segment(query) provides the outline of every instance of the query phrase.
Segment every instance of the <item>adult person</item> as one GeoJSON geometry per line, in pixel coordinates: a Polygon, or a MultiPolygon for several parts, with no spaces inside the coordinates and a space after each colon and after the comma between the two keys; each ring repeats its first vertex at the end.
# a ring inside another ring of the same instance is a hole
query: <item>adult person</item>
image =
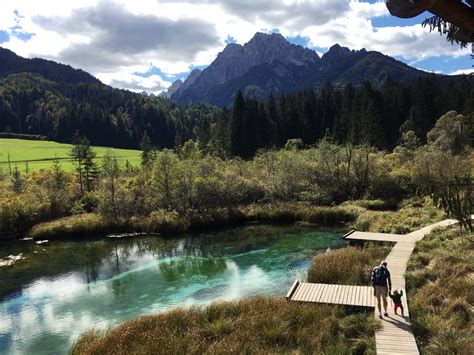
{"type": "Polygon", "coordinates": [[[374,288],[374,295],[377,299],[377,305],[380,319],[382,319],[381,300],[382,297],[383,302],[384,312],[384,316],[388,317],[387,308],[387,297],[389,292],[391,292],[392,285],[391,280],[390,273],[387,267],[387,261],[382,261],[379,266],[373,268],[371,276],[371,281],[374,288]]]}

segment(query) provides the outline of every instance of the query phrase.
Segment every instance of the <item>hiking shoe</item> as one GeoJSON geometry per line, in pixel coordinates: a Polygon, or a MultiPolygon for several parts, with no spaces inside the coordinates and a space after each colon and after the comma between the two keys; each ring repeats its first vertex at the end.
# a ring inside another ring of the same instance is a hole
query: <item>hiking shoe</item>
{"type": "Polygon", "coordinates": [[[385,317],[388,317],[388,313],[386,311],[384,314],[385,317]]]}

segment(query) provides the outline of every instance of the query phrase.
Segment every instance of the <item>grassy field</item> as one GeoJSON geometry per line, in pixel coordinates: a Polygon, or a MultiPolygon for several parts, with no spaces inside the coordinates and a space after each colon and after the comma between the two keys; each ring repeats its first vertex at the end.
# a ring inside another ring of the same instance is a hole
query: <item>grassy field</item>
{"type": "MultiPolygon", "coordinates": [[[[4,138],[0,138],[0,169],[8,170],[8,157],[9,155],[12,169],[16,164],[21,171],[25,171],[27,167],[30,171],[50,167],[54,159],[60,159],[63,169],[68,170],[72,170],[73,166],[69,157],[69,153],[71,149],[71,145],[49,141],[40,141],[4,138]]],[[[137,150],[119,149],[107,147],[93,147],[97,155],[98,163],[107,151],[114,153],[123,165],[127,160],[133,165],[139,165],[141,157],[141,152],[137,150]]]]}

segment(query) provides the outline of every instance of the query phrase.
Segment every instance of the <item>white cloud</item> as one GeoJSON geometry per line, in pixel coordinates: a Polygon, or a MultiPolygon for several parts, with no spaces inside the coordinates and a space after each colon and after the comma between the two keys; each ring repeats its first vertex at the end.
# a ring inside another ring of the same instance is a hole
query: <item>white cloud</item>
{"type": "Polygon", "coordinates": [[[26,57],[41,56],[85,69],[106,83],[139,91],[143,88],[155,93],[165,88],[170,84],[156,75],[146,79],[132,73],[147,71],[153,65],[169,76],[182,74],[189,71],[192,66],[208,65],[225,46],[226,37],[231,36],[239,43],[244,44],[258,31],[270,31],[277,28],[284,36],[301,36],[309,38],[309,46],[326,49],[336,43],[355,49],[365,48],[382,52],[388,55],[401,57],[413,63],[430,57],[443,56],[457,57],[470,54],[467,49],[461,50],[447,42],[444,37],[424,29],[419,25],[375,28],[372,22],[373,18],[390,16],[383,1],[372,3],[351,0],[150,0],[77,0],[73,1],[55,0],[34,1],[20,0],[12,1],[0,0],[0,30],[7,30],[18,24],[23,31],[34,34],[27,42],[10,35],[9,41],[0,45],[26,57]]]}
{"type": "Polygon", "coordinates": [[[470,68],[472,69],[465,69],[457,70],[453,72],[452,72],[448,75],[456,75],[469,74],[473,74],[474,72],[474,68],[470,68]]]}
{"type": "Polygon", "coordinates": [[[167,89],[171,84],[171,82],[166,81],[161,78],[161,76],[155,74],[145,78],[141,76],[124,72],[117,75],[116,77],[117,73],[111,74],[101,74],[99,77],[102,81],[107,82],[115,87],[119,87],[127,89],[131,91],[137,92],[141,92],[145,91],[149,93],[158,94],[163,91],[167,89]]]}

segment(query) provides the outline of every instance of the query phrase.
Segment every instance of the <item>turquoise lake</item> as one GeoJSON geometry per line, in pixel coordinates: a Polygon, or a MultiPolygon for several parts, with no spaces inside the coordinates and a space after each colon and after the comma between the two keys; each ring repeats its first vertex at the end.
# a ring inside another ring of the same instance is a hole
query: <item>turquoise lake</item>
{"type": "Polygon", "coordinates": [[[0,244],[0,258],[21,253],[27,258],[12,266],[0,268],[0,354],[67,354],[72,344],[82,332],[90,328],[103,329],[137,316],[178,307],[202,305],[218,300],[233,300],[258,294],[284,296],[294,279],[305,279],[312,256],[327,249],[343,246],[342,233],[319,230],[309,226],[292,225],[285,226],[249,225],[244,227],[184,236],[172,239],[153,236],[144,236],[131,239],[106,239],[75,242],[58,241],[47,245],[37,245],[29,241],[0,244]]]}

